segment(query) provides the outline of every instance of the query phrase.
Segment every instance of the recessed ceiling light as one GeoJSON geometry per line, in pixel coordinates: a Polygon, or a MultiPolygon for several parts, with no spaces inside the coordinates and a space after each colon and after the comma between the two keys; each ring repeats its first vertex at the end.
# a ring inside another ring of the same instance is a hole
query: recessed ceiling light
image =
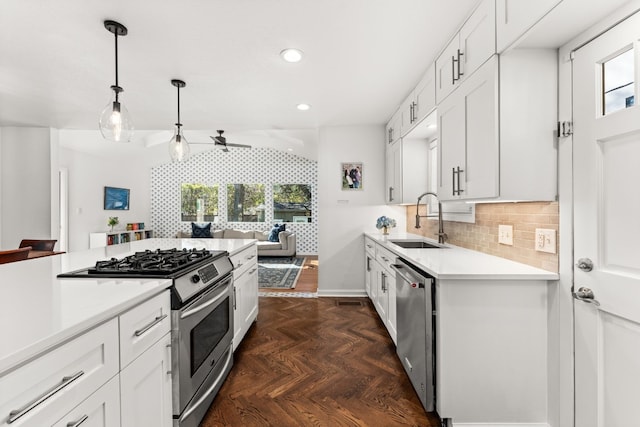
{"type": "Polygon", "coordinates": [[[305,111],[309,110],[312,107],[308,104],[301,103],[303,104],[298,104],[297,107],[298,110],[305,111]]]}
{"type": "Polygon", "coordinates": [[[294,48],[288,48],[281,51],[280,54],[283,59],[288,62],[293,63],[299,62],[302,59],[303,53],[301,50],[294,48]]]}

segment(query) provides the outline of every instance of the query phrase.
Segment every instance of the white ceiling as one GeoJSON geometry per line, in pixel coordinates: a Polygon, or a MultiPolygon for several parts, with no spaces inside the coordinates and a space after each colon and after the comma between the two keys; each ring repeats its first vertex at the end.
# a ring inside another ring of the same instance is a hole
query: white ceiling
{"type": "Polygon", "coordinates": [[[310,129],[324,126],[384,123],[417,82],[426,68],[470,11],[476,0],[195,0],[1,0],[0,8],[0,126],[47,126],[63,129],[97,129],[98,116],[110,99],[110,85],[114,84],[114,36],[102,26],[105,19],[117,20],[128,28],[129,35],[118,38],[120,84],[125,90],[122,100],[131,113],[136,129],[171,130],[176,120],[176,88],[169,83],[175,77],[188,83],[181,91],[181,116],[185,131],[227,129],[229,135],[240,131],[310,129]],[[297,64],[285,63],[278,54],[285,47],[297,47],[305,52],[304,60],[297,64]],[[313,105],[311,111],[299,112],[294,106],[303,102],[313,105]]]}

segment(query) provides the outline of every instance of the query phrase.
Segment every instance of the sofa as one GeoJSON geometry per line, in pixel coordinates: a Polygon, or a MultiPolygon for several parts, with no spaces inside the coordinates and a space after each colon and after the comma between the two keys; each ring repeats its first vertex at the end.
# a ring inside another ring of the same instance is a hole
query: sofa
{"type": "MultiPolygon", "coordinates": [[[[272,242],[268,240],[270,231],[249,231],[229,229],[220,229],[211,231],[212,238],[239,239],[257,239],[257,250],[259,256],[269,256],[292,257],[296,255],[296,234],[289,231],[280,231],[278,234],[278,242],[272,242]]],[[[179,231],[176,236],[178,238],[188,238],[192,237],[191,232],[179,231]]]]}

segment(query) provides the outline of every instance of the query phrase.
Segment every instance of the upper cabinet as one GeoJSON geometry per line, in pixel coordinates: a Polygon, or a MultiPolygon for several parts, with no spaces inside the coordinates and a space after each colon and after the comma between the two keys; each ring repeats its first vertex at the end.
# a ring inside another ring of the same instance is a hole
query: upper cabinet
{"type": "Polygon", "coordinates": [[[438,175],[438,193],[441,200],[502,200],[506,201],[527,200],[555,200],[557,192],[556,183],[556,154],[554,130],[556,126],[557,108],[557,56],[553,49],[516,49],[502,55],[495,55],[439,105],[439,141],[440,159],[438,175]]]}
{"type": "Polygon", "coordinates": [[[389,121],[386,127],[386,140],[387,144],[391,144],[399,139],[401,135],[402,110],[397,110],[389,121]]]}
{"type": "Polygon", "coordinates": [[[521,37],[557,5],[563,0],[546,0],[528,1],[524,2],[519,0],[496,0],[496,42],[497,52],[502,52],[509,47],[521,37]]]}
{"type": "Polygon", "coordinates": [[[435,61],[436,81],[436,102],[439,104],[488,59],[496,52],[495,34],[495,0],[483,0],[473,12],[440,55],[435,61]]]}
{"type": "Polygon", "coordinates": [[[418,84],[401,106],[401,136],[403,137],[429,114],[432,112],[436,105],[435,92],[435,66],[433,63],[428,69],[418,84]]]}

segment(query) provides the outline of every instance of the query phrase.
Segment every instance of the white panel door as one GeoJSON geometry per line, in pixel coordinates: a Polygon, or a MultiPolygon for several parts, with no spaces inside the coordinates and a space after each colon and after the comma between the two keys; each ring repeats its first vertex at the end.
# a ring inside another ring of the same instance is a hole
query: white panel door
{"type": "Polygon", "coordinates": [[[625,427],[639,425],[638,409],[640,398],[640,330],[640,194],[637,185],[640,180],[640,107],[633,105],[638,95],[638,41],[640,37],[640,15],[625,21],[576,52],[573,67],[574,159],[574,258],[575,360],[575,388],[576,398],[575,425],[582,427],[625,427]]]}

